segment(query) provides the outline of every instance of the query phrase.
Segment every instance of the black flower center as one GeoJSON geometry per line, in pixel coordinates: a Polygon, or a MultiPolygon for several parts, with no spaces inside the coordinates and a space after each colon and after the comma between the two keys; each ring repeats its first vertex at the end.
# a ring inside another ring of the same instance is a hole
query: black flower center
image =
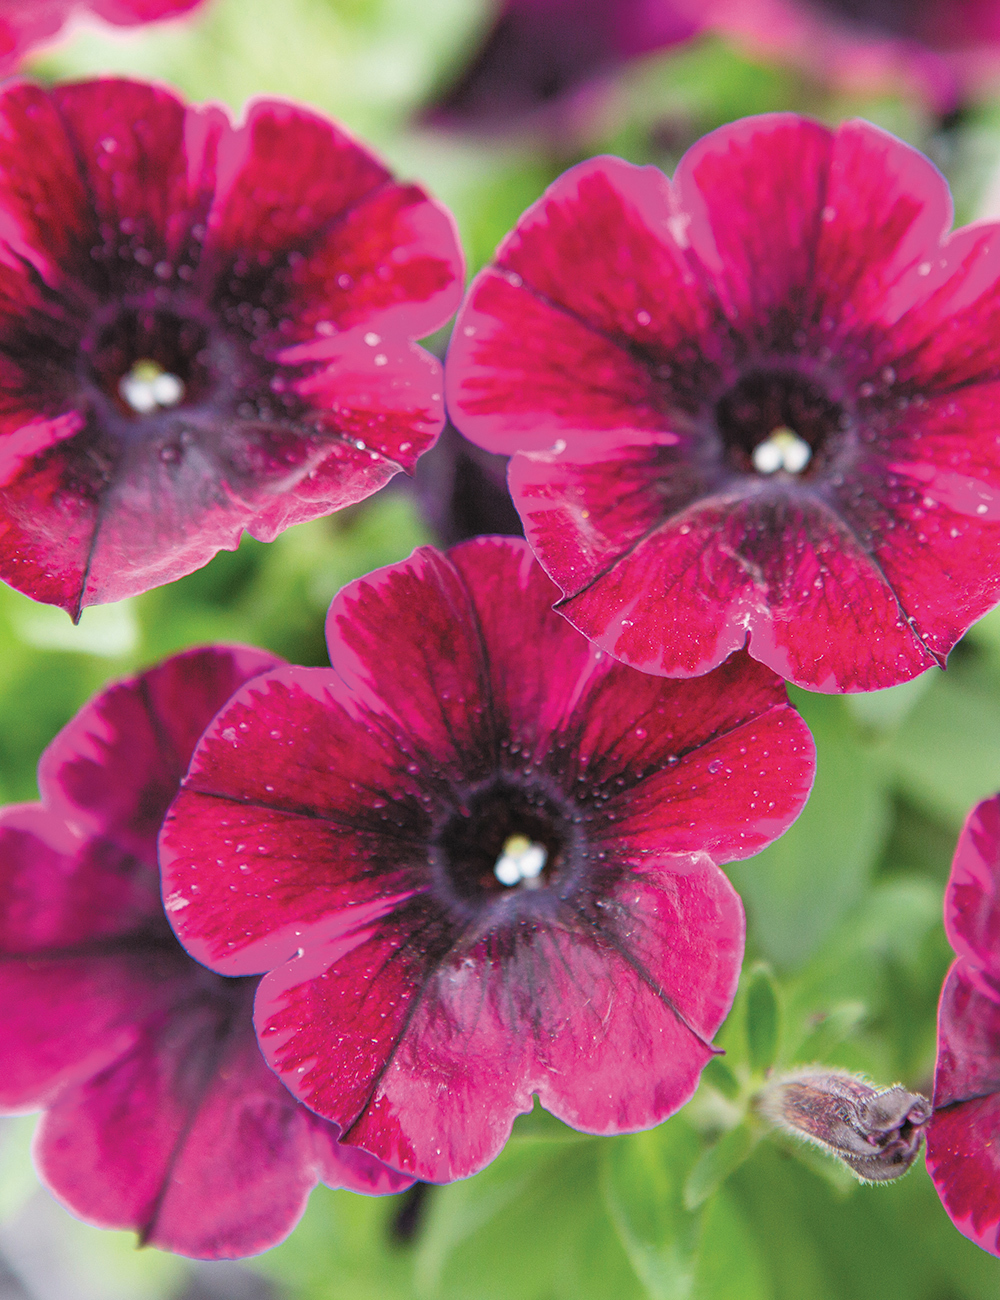
{"type": "Polygon", "coordinates": [[[442,826],[432,843],[432,859],[442,878],[441,882],[449,894],[467,902],[485,901],[517,891],[535,892],[565,883],[578,856],[579,832],[572,817],[549,792],[534,786],[518,784],[512,777],[502,776],[471,793],[442,826]]]}
{"type": "Polygon", "coordinates": [[[806,376],[792,372],[759,370],[748,373],[723,395],[716,405],[715,420],[729,465],[740,471],[771,475],[781,472],[794,475],[807,473],[823,462],[833,445],[850,425],[850,418],[842,405],[831,399],[820,383],[806,376]]]}
{"type": "Polygon", "coordinates": [[[89,340],[84,340],[82,353],[89,381],[94,384],[116,414],[132,420],[204,401],[214,387],[213,368],[209,354],[210,336],[205,324],[164,309],[123,309],[109,321],[100,325],[89,340]]]}

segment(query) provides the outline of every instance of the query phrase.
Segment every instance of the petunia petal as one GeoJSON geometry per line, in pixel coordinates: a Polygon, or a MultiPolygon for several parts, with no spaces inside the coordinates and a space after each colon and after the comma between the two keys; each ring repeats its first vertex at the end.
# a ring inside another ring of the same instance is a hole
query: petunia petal
{"type": "Polygon", "coordinates": [[[294,955],[306,930],[344,907],[338,927],[349,930],[368,905],[378,908],[415,887],[407,867],[421,858],[430,820],[411,768],[419,770],[414,753],[388,731],[373,724],[359,726],[337,675],[322,669],[278,669],[241,691],[208,729],[191,765],[189,776],[164,825],[159,847],[166,909],[179,936],[194,955],[228,974],[254,974],[294,955]],[[204,871],[205,860],[215,864],[211,872],[204,871]],[[249,762],[232,763],[234,753],[249,762]]]}
{"type": "Polygon", "coordinates": [[[318,1175],[311,1128],[293,1099],[264,1064],[250,1028],[248,1003],[238,1016],[239,1026],[227,1023],[224,1012],[210,1002],[185,1008],[183,1015],[149,1025],[133,1051],[101,1073],[59,1097],[41,1122],[34,1149],[40,1174],[51,1190],[80,1216],[102,1227],[136,1228],[143,1243],[201,1258],[231,1258],[261,1252],[286,1236],[300,1216],[318,1175]]]}
{"type": "Polygon", "coordinates": [[[627,451],[618,459],[572,465],[560,457],[515,457],[510,472],[511,488],[539,558],[566,593],[558,608],[594,643],[646,672],[691,675],[706,672],[742,646],[776,672],[818,690],[873,689],[917,674],[938,660],[913,634],[892,590],[864,546],[818,496],[788,497],[784,493],[707,497],[659,525],[657,480],[642,477],[648,454],[627,451]],[[647,504],[622,507],[617,465],[633,477],[647,504]]]}
{"type": "Polygon", "coordinates": [[[1000,946],[997,941],[1000,930],[1000,795],[978,804],[970,813],[960,835],[945,897],[945,926],[949,942],[960,958],[965,958],[965,971],[982,972],[1000,999],[1000,946]]]}
{"type": "Polygon", "coordinates": [[[983,1248],[1000,1256],[1000,1156],[995,1138],[1000,1117],[1000,995],[986,996],[973,982],[961,957],[953,966],[943,987],[938,1019],[939,1045],[935,1076],[934,1111],[927,1138],[927,1166],[944,1205],[957,1228],[983,1248]]]}
{"type": "Polygon", "coordinates": [[[742,945],[742,906],[723,875],[705,859],[692,859],[684,872],[630,882],[606,903],[600,924],[568,912],[563,926],[516,928],[443,953],[434,967],[426,962],[439,936],[429,916],[425,931],[412,913],[382,922],[355,949],[335,952],[327,969],[317,951],[307,962],[294,962],[262,980],[256,1012],[265,1054],[307,1104],[343,1124],[343,1139],[431,1182],[468,1176],[498,1154],[516,1114],[530,1109],[532,1093],[565,1121],[590,1132],[619,1132],[647,1126],[672,1113],[689,1097],[712,1050],[707,1043],[731,1002],[742,945]],[[408,940],[415,924],[425,950],[408,940]],[[544,985],[549,993],[542,1001],[530,992],[544,985]],[[321,1027],[337,1026],[334,1037],[321,1027]]]}
{"type": "Polygon", "coordinates": [[[84,707],[59,734],[42,756],[39,767],[39,786],[47,808],[83,834],[104,836],[146,862],[155,861],[155,845],[162,819],[177,790],[196,743],[209,719],[246,681],[282,662],[276,656],[252,648],[232,646],[189,650],[137,677],[115,684],[84,707]]]}

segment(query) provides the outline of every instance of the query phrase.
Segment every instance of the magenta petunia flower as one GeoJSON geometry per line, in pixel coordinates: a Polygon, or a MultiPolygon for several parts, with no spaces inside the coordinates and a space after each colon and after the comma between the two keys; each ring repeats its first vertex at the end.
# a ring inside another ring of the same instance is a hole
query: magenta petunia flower
{"type": "Polygon", "coordinates": [[[111,24],[122,26],[135,26],[162,19],[176,17],[197,7],[204,0],[0,0],[0,75],[9,75],[31,49],[56,37],[69,19],[79,14],[91,14],[111,24]]]}
{"type": "Polygon", "coordinates": [[[19,83],[0,94],[0,425],[0,577],[33,596],[77,613],[86,604],[117,599],[191,572],[223,548],[235,548],[243,529],[267,541],[285,528],[365,498],[432,444],[443,422],[439,363],[411,342],[446,321],[461,293],[461,259],[451,217],[415,186],[396,183],[381,163],[332,123],[290,104],[259,100],[237,127],[216,107],[186,108],[167,90],[128,81],[100,80],[46,90],[19,83]]]}
{"type": "Polygon", "coordinates": [[[735,122],[709,135],[687,152],[672,183],[658,170],[603,157],[572,168],[527,212],[474,283],[455,329],[446,369],[451,417],[471,440],[493,452],[515,453],[508,477],[530,544],[564,594],[557,608],[601,648],[647,672],[684,676],[708,671],[739,647],[802,686],[827,692],[892,686],[940,663],[968,626],[1000,600],[1000,452],[995,434],[1000,412],[1000,227],[983,224],[947,234],[952,212],[945,182],[922,155],[863,121],[833,130],[791,114],[735,122]]]}
{"type": "Polygon", "coordinates": [[[155,850],[157,832],[203,727],[239,685],[279,662],[266,653],[237,647],[190,651],[102,692],[73,719],[44,753],[38,771],[43,803],[7,808],[0,815],[0,1029],[5,1045],[0,1104],[4,1109],[46,1108],[35,1138],[36,1165],[44,1182],[73,1213],[99,1226],[136,1229],[143,1241],[193,1257],[235,1257],[265,1250],[292,1230],[316,1181],[372,1193],[398,1191],[410,1181],[363,1153],[337,1143],[337,1130],[300,1105],[264,1063],[251,1022],[256,979],[226,979],[204,969],[181,949],[167,924],[161,900],[155,850]]]}
{"type": "Polygon", "coordinates": [[[471,1174],[495,1156],[533,1095],[565,1122],[591,1133],[617,1133],[657,1124],[689,1099],[735,991],[743,945],[742,905],[716,863],[750,855],[781,833],[802,808],[814,773],[812,740],[775,676],[743,655],[698,681],[678,683],[637,674],[596,651],[550,608],[555,591],[520,538],[471,540],[442,555],[430,549],[346,587],[332,604],[327,624],[332,670],[281,667],[238,693],[207,732],[160,838],[166,907],[184,944],[214,968],[233,975],[269,970],[257,996],[256,1019],[265,1055],[300,1098],[343,1128],[342,1138],[419,1177],[437,1182],[471,1174]]]}
{"type": "Polygon", "coordinates": [[[446,126],[502,130],[530,115],[561,106],[561,112],[573,93],[632,58],[685,41],[697,31],[701,23],[686,0],[585,0],[504,0],[484,41],[457,79],[425,114],[431,123],[446,126]]]}
{"type": "Polygon", "coordinates": [[[984,1249],[1000,1257],[1000,961],[1000,795],[974,807],[962,829],[945,897],[945,929],[957,957],[949,972],[942,991],[938,1017],[938,1051],[934,1087],[934,1111],[927,1135],[927,1166],[947,1212],[959,1230],[984,1249]]]}
{"type": "Polygon", "coordinates": [[[955,109],[965,91],[973,90],[1000,69],[1000,7],[995,0],[707,0],[701,9],[705,21],[727,36],[733,37],[759,52],[794,60],[823,82],[851,92],[876,93],[889,88],[904,88],[924,98],[941,113],[955,109]]]}

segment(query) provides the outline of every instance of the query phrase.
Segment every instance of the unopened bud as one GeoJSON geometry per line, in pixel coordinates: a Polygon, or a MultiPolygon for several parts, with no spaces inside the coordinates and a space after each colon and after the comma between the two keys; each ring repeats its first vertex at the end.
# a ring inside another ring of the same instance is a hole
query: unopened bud
{"type": "Polygon", "coordinates": [[[758,1096],[758,1110],[775,1125],[799,1137],[812,1142],[838,1157],[863,1181],[878,1182],[896,1179],[909,1170],[921,1147],[924,1127],[931,1115],[931,1105],[925,1097],[897,1086],[879,1089],[857,1074],[816,1066],[809,1066],[773,1078],[758,1096]]]}

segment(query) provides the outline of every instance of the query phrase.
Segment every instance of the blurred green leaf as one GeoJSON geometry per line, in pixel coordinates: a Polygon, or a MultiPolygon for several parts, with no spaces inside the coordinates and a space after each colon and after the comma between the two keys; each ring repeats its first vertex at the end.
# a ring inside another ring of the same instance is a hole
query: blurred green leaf
{"type": "Polygon", "coordinates": [[[416,1255],[416,1295],[452,1300],[550,1300],[554,1295],[572,1300],[574,1287],[599,1300],[604,1292],[632,1300],[643,1300],[643,1291],[608,1220],[600,1194],[599,1173],[601,1150],[608,1144],[591,1138],[572,1143],[525,1137],[508,1145],[497,1160],[474,1178],[444,1187],[435,1193],[416,1255]]]}
{"type": "Polygon", "coordinates": [[[961,1236],[949,1221],[921,1165],[906,1177],[886,1187],[859,1187],[847,1199],[778,1144],[764,1141],[728,1181],[726,1190],[735,1200],[763,1258],[772,1300],[946,1300],[995,1300],[1000,1265],[961,1236]]]}
{"type": "Polygon", "coordinates": [[[802,1039],[790,1059],[803,1063],[822,1062],[865,1021],[868,1009],[864,1002],[850,1001],[836,1004],[811,1016],[808,1023],[812,1026],[802,1039]]]}
{"type": "Polygon", "coordinates": [[[637,1274],[652,1300],[688,1300],[693,1294],[701,1216],[686,1210],[682,1191],[698,1157],[698,1138],[680,1116],[651,1131],[622,1138],[608,1145],[604,1153],[603,1174],[604,1197],[614,1225],[637,1274]]]}
{"type": "MultiPolygon", "coordinates": [[[[720,1189],[706,1205],[692,1300],[769,1300],[772,1294],[760,1247],[738,1204],[726,1189],[720,1189]]],[[[809,1296],[807,1300],[819,1300],[819,1296],[809,1296]]]]}
{"type": "Polygon", "coordinates": [[[844,697],[847,709],[860,724],[877,732],[889,732],[898,727],[940,675],[941,669],[934,668],[909,681],[893,687],[844,697]]]}
{"type": "Polygon", "coordinates": [[[729,1100],[734,1100],[740,1093],[740,1082],[721,1056],[713,1056],[707,1063],[702,1073],[702,1081],[714,1088],[729,1100]]]}
{"type": "Polygon", "coordinates": [[[283,1243],[252,1262],[255,1268],[273,1279],[292,1300],[412,1300],[413,1250],[394,1242],[390,1228],[403,1202],[402,1196],[368,1197],[319,1187],[312,1193],[304,1217],[292,1235],[283,1243]]]}
{"type": "Polygon", "coordinates": [[[816,740],[818,754],[815,787],[801,816],[784,836],[755,857],[726,868],[749,909],[752,943],[780,969],[799,966],[862,898],[888,830],[890,809],[887,782],[880,760],[859,737],[842,699],[797,691],[792,694],[816,740]]]}
{"type": "Polygon", "coordinates": [[[748,1054],[751,1069],[757,1073],[763,1073],[771,1067],[777,1056],[780,1033],[780,1010],[777,991],[769,969],[764,964],[758,964],[751,969],[747,988],[745,1013],[748,1054]]]}
{"type": "Polygon", "coordinates": [[[750,1154],[759,1136],[756,1126],[753,1121],[747,1120],[726,1133],[702,1153],[685,1181],[683,1196],[685,1209],[693,1211],[703,1204],[730,1175],[750,1154]]]}
{"type": "Polygon", "coordinates": [[[783,985],[786,1029],[784,1059],[801,1062],[820,1061],[866,1072],[879,1083],[900,1081],[924,1091],[933,1061],[936,1005],[949,957],[941,947],[941,890],[926,880],[899,877],[876,886],[854,913],[845,918],[811,961],[783,985]],[[897,968],[904,970],[912,996],[909,1005],[899,1000],[897,968]]]}
{"type": "Polygon", "coordinates": [[[885,757],[889,773],[913,801],[948,821],[956,830],[974,803],[1000,789],[1000,658],[979,647],[974,639],[954,650],[946,673],[937,675],[932,685],[918,701],[888,744],[885,757]]]}
{"type": "Polygon", "coordinates": [[[0,1222],[10,1219],[39,1187],[31,1158],[31,1147],[37,1116],[25,1115],[0,1119],[0,1222]]]}

